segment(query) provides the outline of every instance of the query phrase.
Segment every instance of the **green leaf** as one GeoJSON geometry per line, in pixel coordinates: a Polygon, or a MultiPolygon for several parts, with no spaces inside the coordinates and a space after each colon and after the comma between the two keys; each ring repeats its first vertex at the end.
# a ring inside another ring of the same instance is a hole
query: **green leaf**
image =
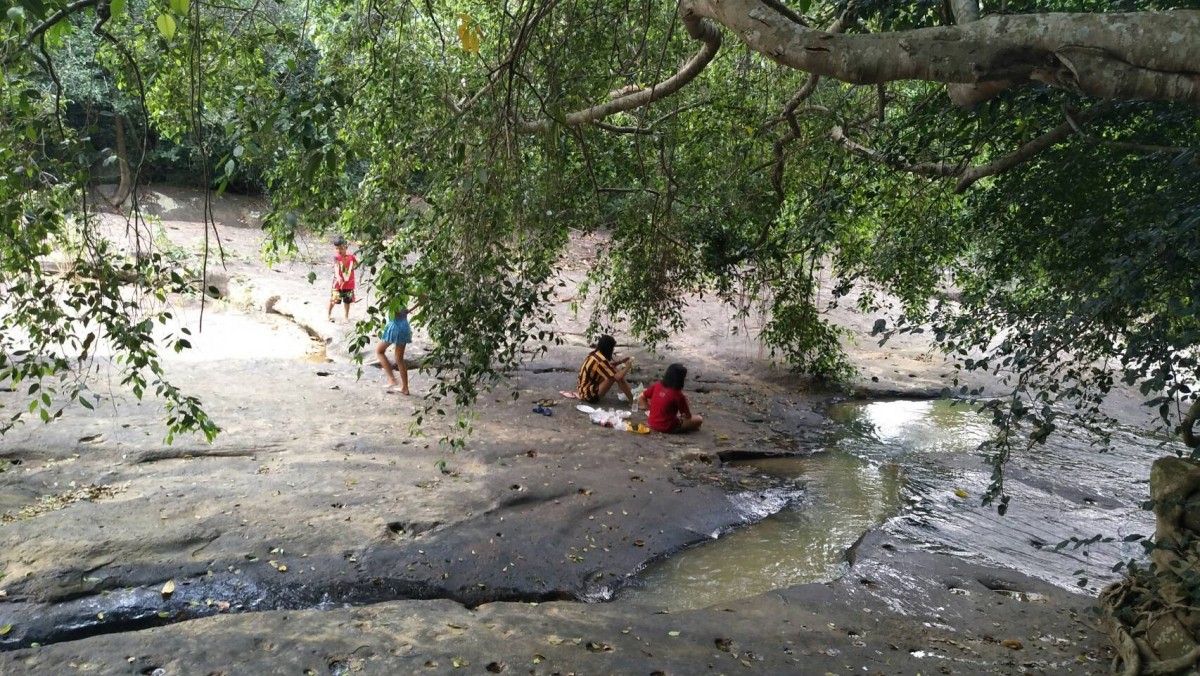
{"type": "Polygon", "coordinates": [[[186,15],[189,8],[189,0],[170,0],[170,9],[175,13],[179,15],[186,15]]]}
{"type": "Polygon", "coordinates": [[[226,162],[224,166],[224,170],[226,175],[232,175],[235,169],[236,165],[235,160],[231,159],[226,162]]]}
{"type": "Polygon", "coordinates": [[[172,39],[176,31],[176,21],[169,15],[164,13],[159,15],[156,21],[156,25],[163,36],[168,40],[172,39]]]}
{"type": "Polygon", "coordinates": [[[79,403],[85,408],[90,410],[94,410],[94,405],[86,398],[81,395],[78,399],[79,403]]]}
{"type": "Polygon", "coordinates": [[[121,13],[124,9],[126,4],[126,0],[111,0],[110,5],[110,16],[116,16],[121,13]]]}
{"type": "Polygon", "coordinates": [[[13,629],[13,625],[11,623],[0,626],[0,636],[6,635],[13,629]]]}

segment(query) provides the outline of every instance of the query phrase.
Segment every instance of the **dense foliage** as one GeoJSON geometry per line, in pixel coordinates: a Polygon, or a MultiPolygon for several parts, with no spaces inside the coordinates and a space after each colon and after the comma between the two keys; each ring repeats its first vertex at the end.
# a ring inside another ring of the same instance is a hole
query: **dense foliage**
{"type": "MultiPolygon", "coordinates": [[[[714,59],[672,94],[580,121],[571,114],[666,83],[701,47],[673,3],[584,1],[369,3],[212,3],[186,0],[73,3],[21,0],[1,22],[4,68],[0,205],[4,218],[0,380],[44,390],[57,377],[71,384],[98,339],[112,344],[136,388],[159,387],[172,405],[171,431],[215,430],[196,403],[163,382],[144,323],[158,312],[142,300],[193,288],[191,272],[175,270],[146,237],[145,250],[114,257],[91,227],[82,193],[98,173],[126,161],[137,172],[183,171],[212,190],[263,189],[271,198],[269,258],[289,255],[300,230],[341,232],[357,241],[385,296],[421,291],[439,397],[467,405],[501,374],[555,338],[544,331],[556,266],[571,229],[608,229],[612,236],[586,288],[596,299],[593,329],[623,328],[652,345],[685,326],[687,297],[699,290],[766,319],[760,337],[783,360],[800,370],[837,381],[849,375],[840,330],[823,318],[828,304],[854,288],[862,309],[878,311],[893,297],[900,322],[883,321],[880,331],[929,330],[965,367],[1012,372],[1012,399],[996,409],[1007,430],[1032,417],[1035,440],[1050,432],[1059,401],[1091,409],[1115,379],[1140,380],[1168,415],[1194,378],[1196,225],[1197,111],[1182,102],[1099,102],[1043,85],[1012,86],[969,108],[953,107],[942,84],[911,81],[858,88],[783,67],[727,37],[714,59]],[[54,253],[70,260],[63,268],[36,264],[54,253]],[[818,285],[829,277],[838,291],[823,298],[818,285]],[[109,150],[119,133],[129,138],[128,150],[109,150]]],[[[800,21],[864,34],[954,23],[939,2],[776,4],[800,21]]],[[[1006,5],[1005,12],[1163,10],[1153,1],[1125,7],[1006,5]]],[[[38,400],[51,417],[61,402],[49,391],[38,400]]],[[[78,401],[77,385],[59,385],[60,393],[78,401]]]]}

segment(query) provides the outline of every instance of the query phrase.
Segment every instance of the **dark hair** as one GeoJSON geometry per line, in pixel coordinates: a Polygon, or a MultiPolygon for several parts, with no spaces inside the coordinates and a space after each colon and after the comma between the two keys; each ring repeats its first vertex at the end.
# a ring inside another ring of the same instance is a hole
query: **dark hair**
{"type": "Polygon", "coordinates": [[[332,242],[333,246],[337,247],[346,246],[346,241],[344,237],[340,235],[338,235],[333,238],[332,242]]]}
{"type": "Polygon", "coordinates": [[[616,340],[611,336],[606,334],[601,336],[596,340],[595,349],[601,353],[605,358],[611,361],[616,344],[616,340]]]}
{"type": "Polygon", "coordinates": [[[661,384],[666,388],[678,390],[682,390],[687,374],[687,368],[683,365],[678,363],[674,363],[668,366],[661,380],[661,384]]]}

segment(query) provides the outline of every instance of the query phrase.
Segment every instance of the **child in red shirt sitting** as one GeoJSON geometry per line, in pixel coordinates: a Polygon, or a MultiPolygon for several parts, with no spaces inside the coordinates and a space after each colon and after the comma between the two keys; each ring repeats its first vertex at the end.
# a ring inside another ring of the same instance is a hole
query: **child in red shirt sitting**
{"type": "Polygon", "coordinates": [[[642,393],[638,403],[648,411],[647,423],[651,429],[666,433],[679,433],[697,430],[701,427],[703,420],[701,416],[692,414],[686,397],[682,392],[687,370],[682,364],[674,363],[668,367],[661,381],[653,384],[642,393]]]}

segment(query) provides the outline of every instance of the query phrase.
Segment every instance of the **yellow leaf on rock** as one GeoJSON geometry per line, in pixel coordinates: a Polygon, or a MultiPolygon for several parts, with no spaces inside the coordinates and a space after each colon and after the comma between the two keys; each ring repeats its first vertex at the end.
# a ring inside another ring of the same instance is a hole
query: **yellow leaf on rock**
{"type": "Polygon", "coordinates": [[[0,636],[6,635],[12,630],[13,626],[12,624],[6,624],[0,627],[0,636]]]}
{"type": "Polygon", "coordinates": [[[173,580],[169,580],[162,586],[161,593],[164,597],[168,597],[174,593],[175,589],[175,584],[173,580]]]}
{"type": "Polygon", "coordinates": [[[965,499],[970,496],[965,490],[961,489],[955,489],[954,493],[957,497],[965,499]]]}

